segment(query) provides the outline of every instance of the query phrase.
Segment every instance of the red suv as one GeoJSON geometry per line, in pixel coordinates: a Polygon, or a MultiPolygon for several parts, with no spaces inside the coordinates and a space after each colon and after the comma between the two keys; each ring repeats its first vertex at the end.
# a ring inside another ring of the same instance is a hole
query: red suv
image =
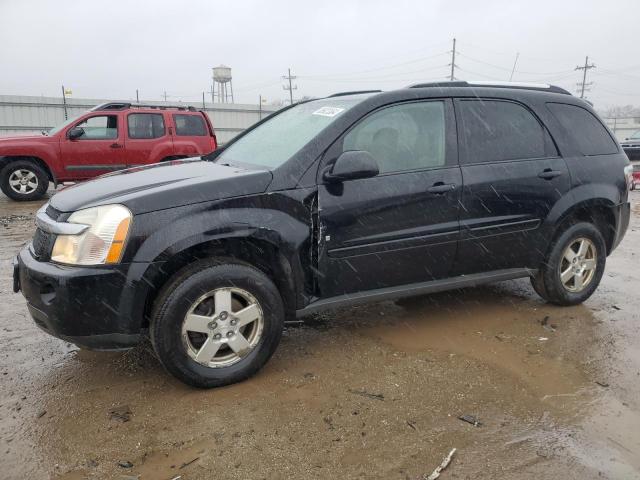
{"type": "Polygon", "coordinates": [[[137,105],[119,102],[99,105],[79,117],[70,120],[41,136],[0,138],[0,188],[9,197],[15,200],[33,200],[43,196],[51,180],[56,185],[61,182],[84,180],[116,170],[163,161],[207,154],[215,150],[217,146],[215,134],[208,116],[192,107],[180,107],[137,105]]]}

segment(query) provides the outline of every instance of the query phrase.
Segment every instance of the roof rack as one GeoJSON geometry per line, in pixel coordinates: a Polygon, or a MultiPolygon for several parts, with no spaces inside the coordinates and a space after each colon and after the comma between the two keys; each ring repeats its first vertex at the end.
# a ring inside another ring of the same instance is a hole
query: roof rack
{"type": "Polygon", "coordinates": [[[128,102],[109,102],[102,104],[98,105],[91,109],[93,111],[116,110],[123,110],[131,108],[137,108],[158,109],[162,110],[171,109],[175,109],[187,111],[198,111],[195,107],[191,106],[179,105],[163,105],[141,104],[136,104],[128,102]]]}
{"type": "Polygon", "coordinates": [[[571,95],[570,92],[560,87],[552,85],[540,83],[514,82],[473,81],[447,81],[443,82],[434,82],[411,85],[407,88],[452,87],[457,87],[470,88],[477,87],[500,88],[506,88],[541,91],[571,95]]]}
{"type": "Polygon", "coordinates": [[[329,98],[342,96],[358,94],[375,93],[379,93],[383,91],[381,90],[363,90],[359,91],[350,91],[335,93],[326,97],[329,98]]]}

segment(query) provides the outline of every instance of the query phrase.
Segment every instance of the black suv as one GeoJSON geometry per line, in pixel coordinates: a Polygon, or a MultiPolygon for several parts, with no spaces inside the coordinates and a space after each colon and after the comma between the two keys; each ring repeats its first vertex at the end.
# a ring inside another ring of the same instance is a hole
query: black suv
{"type": "Polygon", "coordinates": [[[147,334],[165,368],[182,381],[198,387],[218,386],[246,379],[264,365],[278,345],[285,320],[337,306],[390,299],[529,276],[535,289],[545,300],[560,305],[580,304],[595,291],[603,274],[606,258],[621,241],[629,222],[628,190],[631,171],[626,155],[589,105],[554,86],[453,83],[421,84],[392,92],[351,92],[296,104],[268,117],[219,150],[204,157],[124,170],[62,191],[38,212],[36,237],[15,259],[14,290],[22,290],[34,321],[48,333],[90,349],[122,349],[131,347],[147,334]]]}

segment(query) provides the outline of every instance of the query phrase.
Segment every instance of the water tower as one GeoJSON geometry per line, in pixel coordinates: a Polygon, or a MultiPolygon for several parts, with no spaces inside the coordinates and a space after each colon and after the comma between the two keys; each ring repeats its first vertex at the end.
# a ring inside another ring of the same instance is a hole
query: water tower
{"type": "Polygon", "coordinates": [[[233,103],[233,93],[231,68],[224,65],[220,65],[213,68],[212,101],[220,103],[233,103]]]}

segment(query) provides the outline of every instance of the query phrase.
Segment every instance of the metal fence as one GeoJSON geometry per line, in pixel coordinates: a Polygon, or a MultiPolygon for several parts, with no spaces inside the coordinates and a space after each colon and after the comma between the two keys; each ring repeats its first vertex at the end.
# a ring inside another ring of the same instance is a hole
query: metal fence
{"type": "MultiPolygon", "coordinates": [[[[0,136],[38,134],[64,122],[66,118],[72,118],[99,104],[115,100],[93,99],[75,99],[66,98],[66,105],[61,98],[28,96],[0,95],[0,136]]],[[[260,119],[278,109],[278,107],[243,104],[220,104],[204,103],[200,102],[179,104],[186,106],[191,105],[206,112],[213,124],[219,143],[223,144],[260,119]]],[[[175,105],[175,102],[140,102],[158,105],[175,105]]]]}
{"type": "Polygon", "coordinates": [[[636,132],[640,131],[640,117],[604,117],[603,119],[607,125],[614,133],[619,141],[622,141],[629,137],[636,132]]]}
{"type": "MultiPolygon", "coordinates": [[[[0,136],[39,134],[63,122],[68,118],[74,117],[99,104],[115,100],[66,98],[66,106],[60,97],[50,97],[0,95],[0,136]]],[[[253,124],[263,117],[275,111],[280,107],[243,104],[219,104],[197,102],[182,104],[186,106],[191,105],[206,112],[213,123],[219,143],[223,144],[245,129],[253,124]]],[[[619,140],[623,140],[640,130],[640,117],[605,117],[604,119],[609,128],[614,132],[619,140]]],[[[176,102],[159,102],[148,102],[157,105],[172,105],[176,102]]]]}

